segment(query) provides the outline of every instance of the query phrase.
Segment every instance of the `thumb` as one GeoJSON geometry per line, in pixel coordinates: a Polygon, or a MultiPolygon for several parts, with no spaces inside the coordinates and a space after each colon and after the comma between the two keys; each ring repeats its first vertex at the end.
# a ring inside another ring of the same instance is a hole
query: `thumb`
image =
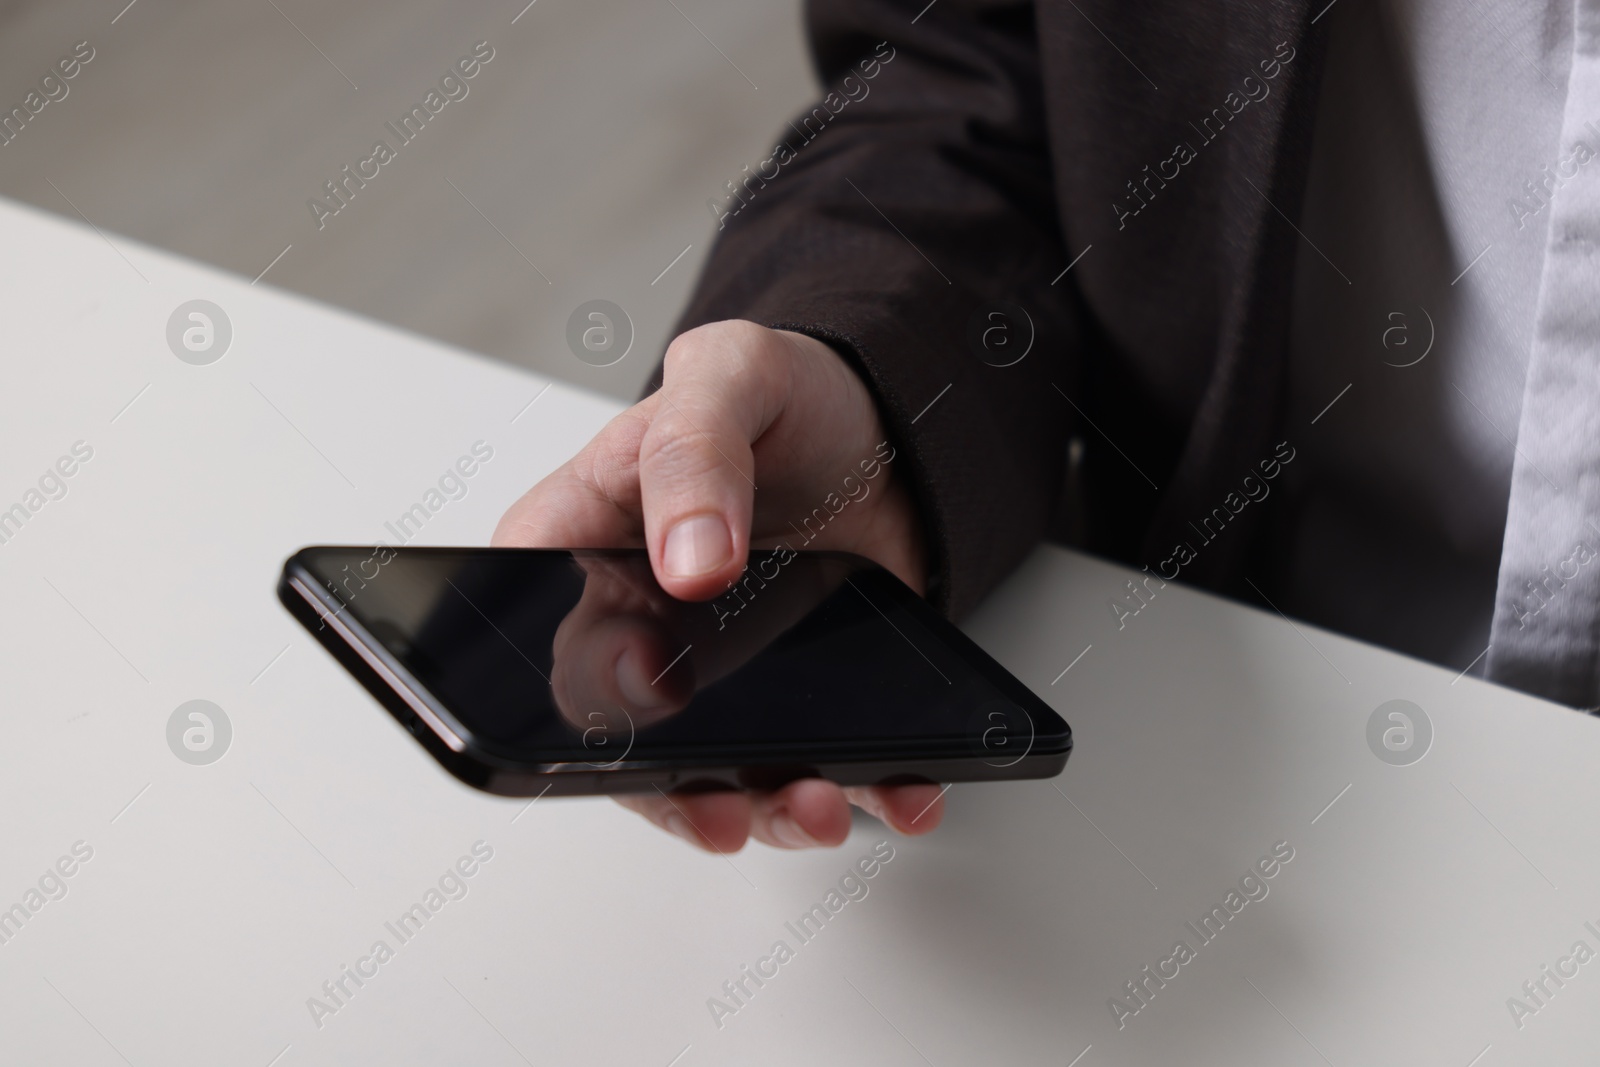
{"type": "Polygon", "coordinates": [[[785,390],[787,343],[781,335],[749,323],[722,323],[689,332],[677,339],[667,353],[659,402],[639,452],[639,478],[647,544],[657,580],[669,594],[684,600],[705,600],[719,594],[743,572],[748,552],[756,483],[753,445],[781,412],[785,390]]]}

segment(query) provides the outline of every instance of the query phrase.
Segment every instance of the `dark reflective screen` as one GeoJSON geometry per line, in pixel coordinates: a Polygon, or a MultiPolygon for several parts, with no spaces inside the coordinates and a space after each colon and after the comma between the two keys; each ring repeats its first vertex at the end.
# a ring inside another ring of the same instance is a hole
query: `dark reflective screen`
{"type": "Polygon", "coordinates": [[[539,761],[673,758],[688,750],[704,752],[769,744],[829,746],[890,742],[911,752],[966,742],[996,758],[1031,747],[1035,733],[1062,736],[1066,726],[1047,709],[1024,710],[984,667],[976,668],[919,618],[908,590],[876,565],[849,555],[779,551],[753,553],[742,581],[712,602],[678,602],[658,588],[644,552],[326,548],[303,553],[308,568],[482,745],[508,757],[539,761]]]}

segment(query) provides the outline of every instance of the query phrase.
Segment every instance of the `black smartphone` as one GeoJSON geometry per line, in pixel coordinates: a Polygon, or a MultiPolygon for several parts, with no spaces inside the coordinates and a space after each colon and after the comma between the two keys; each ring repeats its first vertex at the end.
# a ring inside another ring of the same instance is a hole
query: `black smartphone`
{"type": "Polygon", "coordinates": [[[1057,714],[887,570],[857,555],[784,549],[752,552],[742,578],[711,602],[679,602],[657,585],[645,551],[322,546],[302,549],[286,562],[278,592],[285,606],[447,770],[470,786],[507,796],[594,794],[723,788],[771,789],[807,776],[858,786],[1047,777],[1059,773],[1071,752],[1071,729],[1057,714]]]}

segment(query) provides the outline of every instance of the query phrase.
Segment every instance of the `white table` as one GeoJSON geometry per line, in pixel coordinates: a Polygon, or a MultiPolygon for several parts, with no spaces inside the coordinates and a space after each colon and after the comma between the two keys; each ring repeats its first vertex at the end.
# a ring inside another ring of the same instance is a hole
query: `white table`
{"type": "Polygon", "coordinates": [[[0,949],[0,1062],[35,1064],[710,1064],[1482,1064],[1591,1062],[1600,1004],[1600,961],[1584,965],[1518,1026],[1506,1003],[1600,926],[1600,724],[1525,697],[1170,584],[1120,631],[1107,603],[1128,576],[1118,567],[1044,548],[971,619],[968,632],[1072,722],[1078,749],[1057,781],[955,787],[945,827],[927,839],[898,840],[864,819],[843,849],[795,855],[754,847],[726,859],[696,853],[604,800],[513,802],[475,794],[446,776],[291,620],[272,595],[280,561],[302,542],[370,542],[479,439],[495,448],[465,497],[439,509],[414,543],[483,543],[503,506],[595,432],[617,405],[573,389],[545,381],[51,217],[0,204],[0,316],[7,348],[0,433],[0,508],[8,507],[80,439],[94,454],[0,550],[0,680],[8,742],[0,759],[0,908],[10,907],[80,840],[94,852],[0,949]],[[169,352],[164,329],[174,307],[197,297],[226,309],[234,339],[220,362],[194,367],[169,352]],[[1395,697],[1424,707],[1436,736],[1421,762],[1393,767],[1368,750],[1368,715],[1395,697]],[[167,719],[192,698],[223,707],[234,734],[220,761],[194,767],[168,750],[167,719]],[[807,944],[787,930],[857,859],[888,838],[895,857],[807,944]],[[453,899],[403,944],[387,927],[480,840],[494,850],[453,899]],[[1209,944],[1189,930],[1277,841],[1295,853],[1209,944]],[[1183,938],[1194,955],[1122,1028],[1108,1002],[1183,938]],[[718,1028],[706,1002],[783,939],[795,953],[718,1028]],[[306,1002],[381,939],[393,952],[318,1025],[306,1002]]]}

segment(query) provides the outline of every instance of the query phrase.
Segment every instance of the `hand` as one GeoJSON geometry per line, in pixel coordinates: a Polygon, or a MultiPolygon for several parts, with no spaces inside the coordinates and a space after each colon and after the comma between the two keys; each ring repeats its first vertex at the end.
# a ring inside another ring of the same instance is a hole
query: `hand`
{"type": "MultiPolygon", "coordinates": [[[[830,346],[807,336],[728,320],[680,334],[666,351],[662,389],[617,416],[574,457],[531,489],[501,519],[491,543],[501,547],[646,547],[657,582],[681,600],[711,600],[739,576],[751,547],[800,546],[796,527],[852,474],[860,481],[863,460],[882,460],[886,432],[865,384],[830,346]]],[[[842,788],[821,779],[804,779],[770,793],[712,793],[623,796],[619,802],[696,845],[718,852],[737,851],[751,835],[770,845],[793,848],[841,844],[850,830],[849,803],[855,803],[903,833],[924,833],[938,826],[944,808],[937,785],[842,788]]],[[[916,511],[902,474],[890,460],[871,484],[871,492],[843,508],[805,548],[852,551],[880,563],[921,594],[925,590],[926,552],[916,511]]]]}

